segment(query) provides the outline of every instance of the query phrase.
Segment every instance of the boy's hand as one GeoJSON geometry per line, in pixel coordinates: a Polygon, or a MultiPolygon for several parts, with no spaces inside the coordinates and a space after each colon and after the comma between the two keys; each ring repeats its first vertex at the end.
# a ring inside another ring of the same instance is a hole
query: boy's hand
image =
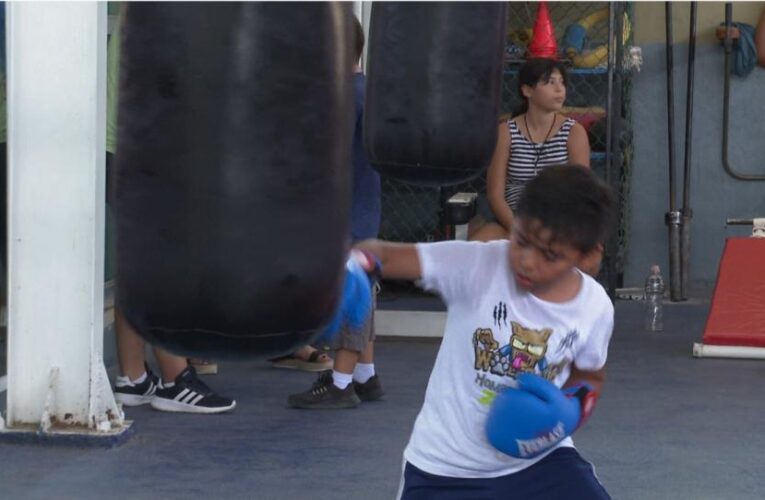
{"type": "Polygon", "coordinates": [[[373,285],[380,273],[380,265],[378,260],[370,253],[354,249],[346,262],[343,288],[341,298],[333,318],[316,341],[329,342],[345,327],[353,331],[360,331],[370,319],[374,305],[373,294],[373,285]]]}
{"type": "Polygon", "coordinates": [[[376,283],[380,281],[382,276],[382,265],[380,261],[373,253],[363,249],[357,248],[353,248],[351,252],[350,258],[356,260],[369,277],[369,279],[376,283]]]}
{"type": "Polygon", "coordinates": [[[488,416],[486,428],[488,441],[500,451],[517,458],[533,458],[549,450],[575,431],[585,421],[582,417],[584,406],[591,412],[593,404],[583,405],[579,395],[586,399],[586,390],[583,386],[573,389],[574,397],[570,397],[553,384],[540,376],[532,374],[521,374],[517,379],[518,387],[505,390],[496,397],[488,416]]]}

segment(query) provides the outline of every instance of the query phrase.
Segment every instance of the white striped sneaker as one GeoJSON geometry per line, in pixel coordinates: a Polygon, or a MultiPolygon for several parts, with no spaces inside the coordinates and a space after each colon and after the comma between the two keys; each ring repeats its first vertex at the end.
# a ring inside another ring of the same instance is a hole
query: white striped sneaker
{"type": "Polygon", "coordinates": [[[234,400],[217,395],[203,382],[199,379],[193,366],[189,366],[180,373],[176,378],[173,385],[168,387],[160,381],[150,405],[156,410],[172,412],[201,413],[211,414],[225,412],[233,409],[237,405],[234,400]]]}
{"type": "Polygon", "coordinates": [[[137,406],[149,403],[152,401],[159,382],[159,378],[153,374],[149,367],[145,363],[146,377],[144,381],[137,384],[132,381],[126,376],[117,376],[115,383],[114,392],[115,400],[125,406],[137,406]]]}

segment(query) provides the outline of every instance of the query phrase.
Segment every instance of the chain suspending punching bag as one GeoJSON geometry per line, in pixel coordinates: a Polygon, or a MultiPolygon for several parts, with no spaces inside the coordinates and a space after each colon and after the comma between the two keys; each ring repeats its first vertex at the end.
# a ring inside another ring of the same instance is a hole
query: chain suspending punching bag
{"type": "Polygon", "coordinates": [[[375,2],[372,7],[368,49],[368,65],[365,116],[365,145],[370,163],[383,175],[407,182],[424,185],[448,185],[468,180],[480,174],[489,164],[496,142],[498,120],[501,106],[501,89],[507,2],[375,2]]]}
{"type": "Polygon", "coordinates": [[[351,177],[350,142],[352,135],[352,56],[350,4],[308,3],[298,6],[275,3],[156,3],[128,4],[122,42],[116,185],[118,248],[118,307],[133,327],[150,342],[179,354],[210,359],[233,357],[267,357],[290,352],[310,342],[329,321],[339,300],[348,245],[351,177]]]}

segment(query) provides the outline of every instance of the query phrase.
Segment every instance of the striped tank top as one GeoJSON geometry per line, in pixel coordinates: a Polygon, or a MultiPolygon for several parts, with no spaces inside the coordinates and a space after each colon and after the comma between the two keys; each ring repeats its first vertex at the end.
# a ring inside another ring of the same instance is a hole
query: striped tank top
{"type": "Polygon", "coordinates": [[[505,191],[505,200],[511,208],[515,210],[525,186],[533,178],[545,167],[568,163],[568,157],[567,143],[571,128],[577,122],[573,119],[567,117],[557,133],[541,144],[536,144],[532,142],[522,134],[515,120],[508,120],[508,126],[511,140],[510,157],[508,161],[505,191]]]}

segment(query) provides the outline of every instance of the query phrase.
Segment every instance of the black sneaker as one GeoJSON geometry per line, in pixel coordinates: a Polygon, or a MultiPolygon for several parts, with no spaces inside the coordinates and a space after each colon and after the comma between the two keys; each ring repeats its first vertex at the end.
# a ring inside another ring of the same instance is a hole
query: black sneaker
{"type": "Polygon", "coordinates": [[[237,405],[234,400],[217,395],[203,382],[199,379],[193,366],[189,366],[180,373],[176,378],[172,387],[165,387],[161,380],[150,405],[156,410],[172,412],[203,413],[211,414],[224,412],[232,409],[237,405]]]}
{"type": "Polygon", "coordinates": [[[312,409],[342,409],[353,408],[359,405],[361,401],[354,390],[353,384],[349,384],[343,391],[333,384],[332,370],[328,370],[321,372],[317,380],[309,390],[301,393],[293,394],[288,397],[288,405],[293,408],[312,409]]]}
{"type": "Polygon", "coordinates": [[[138,385],[133,382],[126,376],[117,376],[115,383],[114,392],[115,400],[125,406],[137,406],[149,403],[152,401],[159,382],[159,377],[152,373],[149,367],[145,363],[146,379],[138,385]]]}
{"type": "Polygon", "coordinates": [[[365,383],[360,383],[356,381],[353,381],[354,389],[360,400],[366,402],[379,400],[385,393],[379,381],[379,377],[375,374],[365,383]]]}

